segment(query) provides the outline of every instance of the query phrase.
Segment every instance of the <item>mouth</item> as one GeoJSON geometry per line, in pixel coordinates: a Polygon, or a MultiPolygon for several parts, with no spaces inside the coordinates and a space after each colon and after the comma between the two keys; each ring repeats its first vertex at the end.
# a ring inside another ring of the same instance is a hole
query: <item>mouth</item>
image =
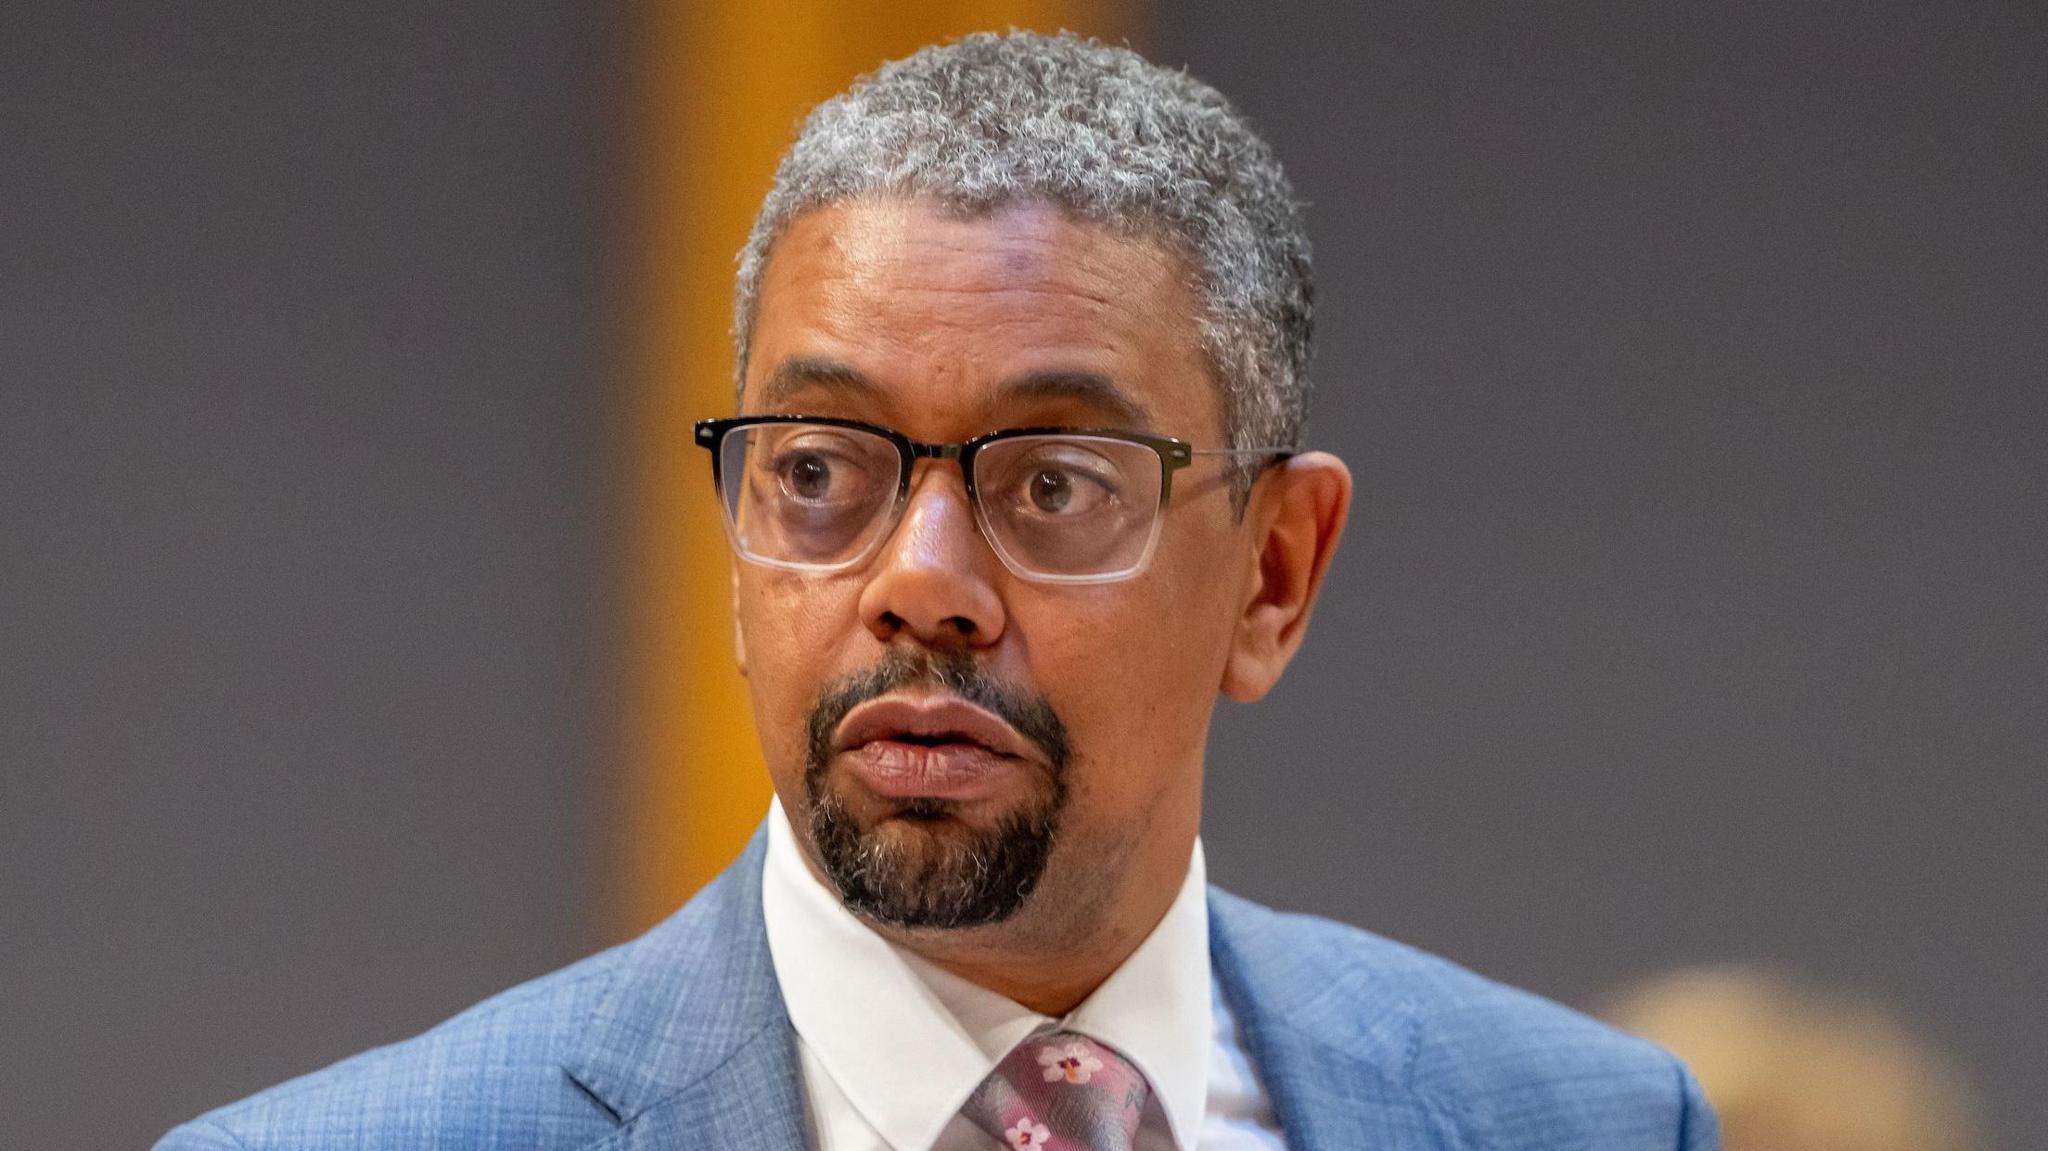
{"type": "Polygon", "coordinates": [[[872,794],[889,801],[947,800],[964,801],[987,798],[1002,790],[1021,768],[1027,768],[1040,757],[1035,746],[996,714],[953,696],[889,695],[864,703],[845,715],[833,744],[835,755],[872,794]]]}

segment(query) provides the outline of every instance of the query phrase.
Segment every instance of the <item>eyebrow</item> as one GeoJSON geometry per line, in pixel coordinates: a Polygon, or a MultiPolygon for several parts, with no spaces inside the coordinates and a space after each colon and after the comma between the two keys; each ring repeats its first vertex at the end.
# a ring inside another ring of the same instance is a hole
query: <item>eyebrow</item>
{"type": "MultiPolygon", "coordinates": [[[[998,398],[1006,400],[1054,399],[1078,402],[1092,408],[1114,425],[1143,430],[1151,427],[1150,415],[1146,406],[1104,374],[1080,370],[1034,371],[1005,381],[997,387],[998,398]]],[[[855,394],[866,399],[882,399],[882,389],[859,370],[838,361],[801,357],[780,363],[762,387],[758,402],[765,408],[776,408],[800,393],[812,390],[855,394]]]]}
{"type": "Polygon", "coordinates": [[[1104,413],[1114,424],[1135,429],[1150,428],[1150,414],[1143,404],[1107,376],[1092,372],[1057,370],[1031,373],[1007,381],[999,386],[999,393],[1006,398],[1045,399],[1064,399],[1077,401],[1104,413]]]}
{"type": "Polygon", "coordinates": [[[759,401],[764,407],[773,408],[783,403],[796,393],[811,389],[853,392],[869,397],[879,397],[880,389],[864,375],[850,366],[836,361],[805,358],[796,358],[781,363],[763,385],[759,401]]]}

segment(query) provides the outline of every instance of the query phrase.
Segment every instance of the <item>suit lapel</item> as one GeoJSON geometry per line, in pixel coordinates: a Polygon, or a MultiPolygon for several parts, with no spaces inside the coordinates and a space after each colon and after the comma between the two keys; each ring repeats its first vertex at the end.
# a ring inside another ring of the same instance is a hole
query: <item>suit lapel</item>
{"type": "Polygon", "coordinates": [[[690,1087],[648,1108],[591,1151],[695,1151],[701,1147],[737,1151],[799,1151],[807,1145],[800,1090],[794,1065],[779,1051],[784,1042],[765,1030],[734,1053],[733,1058],[690,1087]]]}
{"type": "Polygon", "coordinates": [[[803,1100],[793,1032],[784,1010],[767,945],[760,896],[765,837],[758,833],[736,863],[669,920],[624,948],[577,1054],[564,1062],[567,1073],[623,1124],[590,1151],[648,1151],[712,1146],[743,1151],[791,1151],[805,1146],[803,1100]]]}
{"type": "MultiPolygon", "coordinates": [[[[765,838],[759,834],[732,867],[673,917],[624,949],[578,1053],[564,1062],[567,1073],[622,1124],[589,1151],[660,1151],[707,1146],[747,1151],[789,1151],[806,1146],[804,1106],[794,1040],[769,955],[759,899],[765,838]]],[[[1355,978],[1334,979],[1334,964],[1299,946],[1281,916],[1213,889],[1209,898],[1213,966],[1292,1151],[1440,1151],[1454,1135],[1407,1087],[1405,1079],[1414,1026],[1392,988],[1355,978]]]]}
{"type": "Polygon", "coordinates": [[[1277,914],[1211,888],[1210,909],[1212,964],[1244,1037],[1246,1048],[1274,1107],[1291,1151],[1335,1151],[1364,1148],[1373,1151],[1441,1151],[1446,1134],[1406,1083],[1406,1064],[1414,1027],[1389,989],[1337,980],[1313,950],[1296,946],[1297,938],[1277,914]]]}

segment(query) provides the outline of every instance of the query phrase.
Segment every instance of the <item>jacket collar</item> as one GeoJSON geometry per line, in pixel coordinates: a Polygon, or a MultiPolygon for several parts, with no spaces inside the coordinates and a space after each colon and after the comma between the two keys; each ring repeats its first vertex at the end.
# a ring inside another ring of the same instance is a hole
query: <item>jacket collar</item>
{"type": "MultiPolygon", "coordinates": [[[[795,1044],[769,954],[760,901],[765,836],[757,833],[735,864],[662,925],[623,948],[579,1052],[564,1063],[571,1078],[622,1121],[622,1127],[589,1151],[630,1151],[705,1146],[751,1151],[782,1151],[806,1146],[803,1098],[795,1044]]],[[[1276,914],[1211,887],[1209,902],[1212,963],[1291,1147],[1299,1151],[1367,1147],[1382,1151],[1435,1151],[1442,1127],[1415,1095],[1407,1079],[1418,1026],[1397,991],[1365,973],[1332,979],[1331,965],[1278,924],[1276,914]]]]}
{"type": "Polygon", "coordinates": [[[1438,1151],[1441,1127],[1409,1085],[1409,1066],[1417,1037],[1417,1023],[1399,992],[1368,975],[1338,969],[1295,931],[1286,930],[1278,914],[1211,887],[1210,932],[1213,968],[1241,1028],[1249,1055],[1270,1098],[1290,1148],[1300,1151],[1370,1147],[1378,1151],[1438,1151]]]}
{"type": "Polygon", "coordinates": [[[592,1149],[712,1146],[753,1151],[775,1151],[804,1146],[804,1114],[795,1044],[768,953],[760,899],[764,837],[758,833],[737,861],[676,914],[622,950],[578,1052],[564,1063],[569,1076],[623,1122],[623,1127],[592,1149]]]}

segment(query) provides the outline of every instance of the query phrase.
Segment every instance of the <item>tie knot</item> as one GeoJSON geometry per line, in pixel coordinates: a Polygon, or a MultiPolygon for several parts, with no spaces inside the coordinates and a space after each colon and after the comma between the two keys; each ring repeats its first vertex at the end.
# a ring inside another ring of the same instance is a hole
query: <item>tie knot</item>
{"type": "Polygon", "coordinates": [[[1150,1090],[1140,1071],[1109,1047],[1074,1032],[1056,1032],[1032,1037],[1013,1050],[982,1083],[961,1112],[1013,1151],[1130,1151],[1150,1090]]]}

